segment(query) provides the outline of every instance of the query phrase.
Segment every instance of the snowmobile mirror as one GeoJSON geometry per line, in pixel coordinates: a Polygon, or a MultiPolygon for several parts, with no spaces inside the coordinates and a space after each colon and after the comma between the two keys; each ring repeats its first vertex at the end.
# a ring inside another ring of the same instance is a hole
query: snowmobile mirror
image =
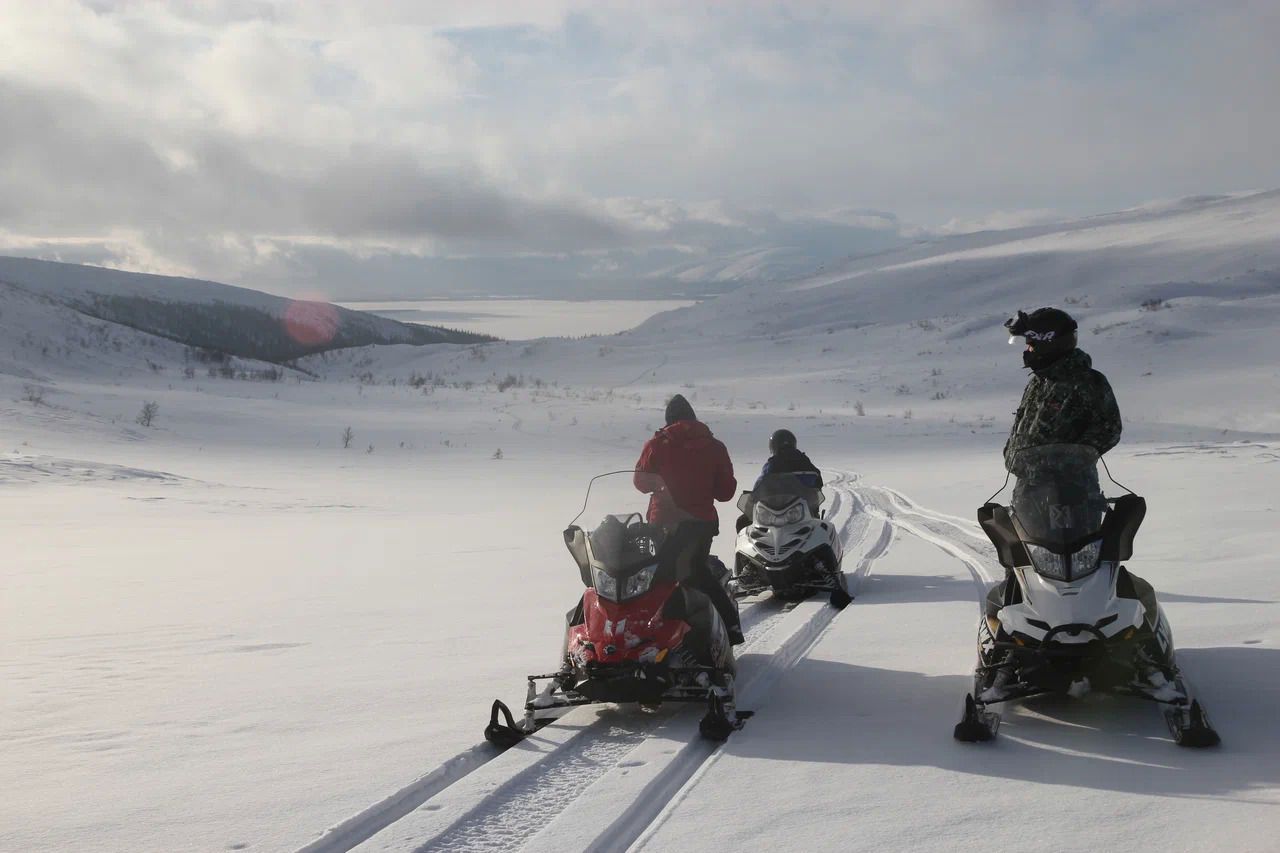
{"type": "Polygon", "coordinates": [[[1118,563],[1131,557],[1133,552],[1133,541],[1146,513],[1146,500],[1140,496],[1131,493],[1115,499],[1114,505],[1108,511],[1102,527],[1103,541],[1100,555],[1101,560],[1118,563]]]}
{"type": "Polygon", "coordinates": [[[566,546],[573,557],[579,568],[584,585],[590,587],[592,583],[587,546],[586,534],[580,527],[570,526],[564,530],[563,534],[566,546]]]}
{"type": "Polygon", "coordinates": [[[978,510],[978,523],[995,546],[1000,564],[1008,568],[1030,564],[1030,559],[1022,542],[1015,529],[1006,507],[992,503],[987,503],[978,510]]]}

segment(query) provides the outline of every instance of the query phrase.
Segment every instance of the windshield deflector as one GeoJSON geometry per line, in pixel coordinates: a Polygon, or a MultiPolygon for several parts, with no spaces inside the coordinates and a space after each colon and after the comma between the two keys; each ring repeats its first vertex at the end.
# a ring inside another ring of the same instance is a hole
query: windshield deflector
{"type": "Polygon", "coordinates": [[[772,510],[781,511],[799,499],[806,501],[814,513],[823,499],[822,490],[808,485],[793,473],[769,474],[762,478],[750,494],[753,501],[760,503],[772,510]]]}
{"type": "Polygon", "coordinates": [[[616,577],[625,577],[655,564],[666,537],[663,528],[646,522],[648,506],[651,500],[662,500],[666,494],[665,485],[659,475],[641,474],[629,470],[598,476],[591,481],[582,511],[565,532],[566,543],[586,575],[592,570],[599,570],[616,577]]]}
{"type": "Polygon", "coordinates": [[[1014,474],[1018,477],[1013,494],[1013,515],[1026,541],[1064,554],[1100,533],[1107,504],[1100,487],[1097,471],[1099,455],[1093,447],[1075,444],[1052,444],[1025,449],[1016,456],[1014,474]]]}

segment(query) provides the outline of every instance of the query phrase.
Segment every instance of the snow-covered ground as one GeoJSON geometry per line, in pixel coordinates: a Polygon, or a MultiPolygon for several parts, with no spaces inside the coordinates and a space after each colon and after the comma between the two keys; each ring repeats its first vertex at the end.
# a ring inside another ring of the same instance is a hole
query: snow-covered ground
{"type": "Polygon", "coordinates": [[[182,347],[10,290],[0,305],[0,502],[8,546],[0,566],[0,850],[511,850],[644,849],[917,850],[1122,848],[1272,850],[1280,830],[1280,739],[1273,730],[1280,670],[1275,480],[1280,452],[1280,195],[1193,200],[1062,225],[961,237],[880,256],[785,287],[762,285],[651,319],[635,331],[589,339],[348,350],[310,358],[275,383],[187,375],[182,347]],[[788,425],[824,470],[858,600],[839,615],[818,601],[783,609],[765,599],[744,602],[743,703],[759,713],[719,750],[695,738],[696,713],[583,709],[498,757],[480,739],[490,700],[520,701],[524,675],[553,666],[563,616],[581,585],[559,539],[592,473],[629,467],[677,389],[730,447],[742,481],[755,474],[771,430],[788,425]],[[1004,477],[998,453],[1025,375],[999,324],[1012,311],[1046,304],[1066,306],[1082,320],[1081,343],[1116,387],[1127,427],[1110,469],[1151,504],[1131,566],[1160,590],[1187,673],[1204,695],[1225,742],[1217,751],[1179,751],[1153,708],[1101,697],[1008,708],[998,743],[971,747],[950,738],[973,663],[977,600],[999,569],[971,518],[1004,477]],[[147,401],[159,404],[151,428],[134,422],[147,401]]]}

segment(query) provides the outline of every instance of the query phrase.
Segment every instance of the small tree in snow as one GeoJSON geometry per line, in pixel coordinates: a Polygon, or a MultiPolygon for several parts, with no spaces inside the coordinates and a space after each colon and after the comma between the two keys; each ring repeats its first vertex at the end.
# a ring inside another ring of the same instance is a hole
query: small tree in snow
{"type": "Polygon", "coordinates": [[[145,402],[136,420],[138,424],[146,428],[150,428],[158,411],[158,404],[153,401],[145,402]]]}
{"type": "Polygon", "coordinates": [[[351,427],[349,426],[344,429],[341,435],[342,445],[345,450],[349,448],[354,437],[354,433],[351,427]]]}
{"type": "Polygon", "coordinates": [[[497,460],[501,460],[503,457],[503,451],[499,448],[497,448],[492,456],[493,459],[497,460]]]}
{"type": "Polygon", "coordinates": [[[854,411],[857,416],[865,416],[865,409],[864,405],[862,401],[857,401],[854,405],[854,411]]]}

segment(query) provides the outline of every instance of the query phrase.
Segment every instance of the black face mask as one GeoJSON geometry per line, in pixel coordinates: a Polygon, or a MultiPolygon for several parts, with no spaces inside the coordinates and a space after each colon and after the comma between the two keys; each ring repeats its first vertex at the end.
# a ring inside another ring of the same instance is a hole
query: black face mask
{"type": "Polygon", "coordinates": [[[1031,349],[1026,349],[1023,353],[1023,362],[1025,367],[1035,371],[1043,370],[1066,356],[1067,351],[1051,351],[1031,349]]]}
{"type": "Polygon", "coordinates": [[[1064,358],[1076,348],[1076,334],[1072,333],[1056,335],[1054,339],[1047,341],[1028,342],[1028,346],[1023,353],[1023,360],[1024,366],[1034,371],[1041,371],[1051,366],[1064,358]]]}

